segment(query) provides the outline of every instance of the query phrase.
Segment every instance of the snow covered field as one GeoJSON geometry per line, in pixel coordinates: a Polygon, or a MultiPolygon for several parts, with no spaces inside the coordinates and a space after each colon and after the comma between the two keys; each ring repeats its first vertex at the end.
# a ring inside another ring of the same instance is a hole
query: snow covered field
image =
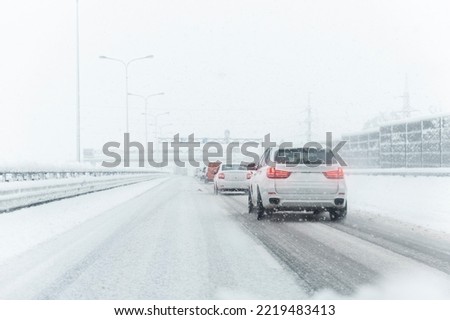
{"type": "Polygon", "coordinates": [[[369,212],[382,217],[386,217],[428,228],[445,232],[450,233],[450,177],[379,176],[369,175],[347,175],[348,197],[350,212],[357,210],[358,211],[369,212]]]}

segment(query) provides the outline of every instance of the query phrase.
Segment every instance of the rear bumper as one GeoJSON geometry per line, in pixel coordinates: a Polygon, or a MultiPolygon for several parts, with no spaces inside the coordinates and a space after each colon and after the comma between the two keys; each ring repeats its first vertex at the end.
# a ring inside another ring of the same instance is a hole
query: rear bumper
{"type": "Polygon", "coordinates": [[[224,190],[231,191],[244,191],[248,190],[249,186],[249,184],[248,180],[234,181],[229,181],[220,179],[216,182],[217,188],[221,191],[226,191],[224,190]]]}
{"type": "Polygon", "coordinates": [[[344,208],[347,204],[347,187],[344,179],[335,181],[336,184],[333,192],[324,193],[325,189],[321,188],[319,191],[312,186],[308,193],[293,192],[283,193],[278,192],[276,187],[275,182],[271,181],[265,188],[261,188],[261,193],[263,206],[268,209],[274,209],[290,211],[304,210],[326,208],[344,208]]]}
{"type": "Polygon", "coordinates": [[[319,195],[304,195],[292,194],[288,195],[284,194],[283,195],[277,194],[266,194],[263,198],[263,204],[265,208],[270,209],[274,209],[292,211],[313,209],[322,208],[344,208],[347,202],[346,195],[338,193],[339,194],[319,195]]]}

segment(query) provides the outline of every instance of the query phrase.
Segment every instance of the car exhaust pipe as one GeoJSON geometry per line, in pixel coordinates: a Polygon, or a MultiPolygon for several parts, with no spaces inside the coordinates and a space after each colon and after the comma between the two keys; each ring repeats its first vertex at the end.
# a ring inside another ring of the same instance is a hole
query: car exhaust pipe
{"type": "Polygon", "coordinates": [[[280,199],[278,198],[269,198],[269,203],[271,204],[278,205],[280,203],[280,199]]]}

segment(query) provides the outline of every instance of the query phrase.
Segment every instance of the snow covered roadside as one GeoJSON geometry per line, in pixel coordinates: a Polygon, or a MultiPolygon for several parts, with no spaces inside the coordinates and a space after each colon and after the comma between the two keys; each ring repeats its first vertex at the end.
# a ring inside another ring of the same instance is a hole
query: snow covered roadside
{"type": "Polygon", "coordinates": [[[141,194],[167,180],[169,178],[162,178],[131,185],[93,193],[29,208],[23,209],[13,212],[0,214],[0,263],[6,259],[21,253],[84,222],[116,206],[141,194]]]}
{"type": "Polygon", "coordinates": [[[352,210],[359,210],[391,218],[431,229],[450,233],[450,177],[428,177],[396,176],[348,175],[347,178],[349,211],[351,215],[352,210]]]}

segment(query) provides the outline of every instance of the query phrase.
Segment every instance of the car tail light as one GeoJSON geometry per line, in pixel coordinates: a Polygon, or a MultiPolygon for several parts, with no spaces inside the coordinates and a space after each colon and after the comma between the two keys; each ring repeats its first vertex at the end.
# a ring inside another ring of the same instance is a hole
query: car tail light
{"type": "Polygon", "coordinates": [[[251,179],[252,175],[251,171],[250,173],[249,171],[246,176],[247,179],[251,179]]]}
{"type": "Polygon", "coordinates": [[[331,179],[342,179],[344,178],[344,174],[343,169],[339,167],[335,170],[327,171],[323,172],[326,178],[331,179]]]}
{"type": "Polygon", "coordinates": [[[219,173],[218,176],[219,179],[225,179],[225,174],[223,173],[219,173]]]}
{"type": "Polygon", "coordinates": [[[266,174],[268,178],[277,179],[282,179],[287,178],[290,176],[291,172],[282,170],[275,169],[274,167],[269,167],[267,170],[266,174]]]}

